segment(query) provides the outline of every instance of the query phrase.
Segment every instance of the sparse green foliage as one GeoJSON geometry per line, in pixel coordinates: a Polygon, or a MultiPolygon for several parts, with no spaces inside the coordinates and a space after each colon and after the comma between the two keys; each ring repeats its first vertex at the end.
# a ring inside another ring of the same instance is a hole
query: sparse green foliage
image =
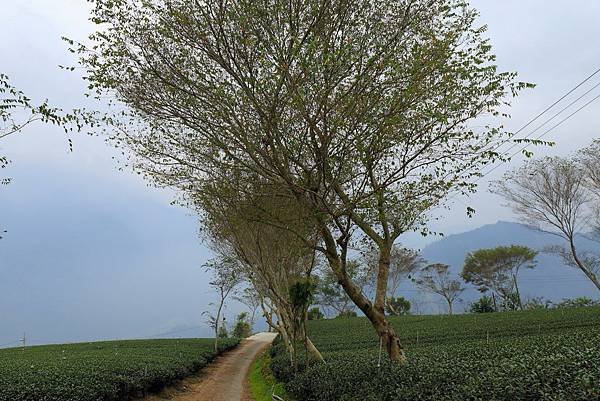
{"type": "Polygon", "coordinates": [[[410,314],[411,306],[410,301],[403,297],[393,297],[387,299],[386,306],[386,312],[393,316],[400,316],[410,314]]]}
{"type": "Polygon", "coordinates": [[[247,312],[243,312],[238,315],[234,323],[234,327],[232,331],[232,337],[237,338],[246,338],[252,335],[252,330],[251,325],[249,320],[249,316],[247,312]]]}
{"type": "Polygon", "coordinates": [[[218,331],[217,338],[222,339],[230,338],[229,337],[229,333],[227,329],[227,325],[225,323],[225,319],[223,319],[223,321],[219,326],[218,331]]]}
{"type": "Polygon", "coordinates": [[[489,313],[496,312],[497,308],[491,296],[483,295],[480,299],[474,302],[470,306],[470,313],[489,313]]]}
{"type": "Polygon", "coordinates": [[[320,307],[313,307],[308,310],[307,319],[310,320],[321,320],[325,318],[324,314],[323,314],[319,308],[320,307]]]}
{"type": "Polygon", "coordinates": [[[155,182],[193,194],[202,178],[220,182],[224,171],[243,177],[254,173],[271,184],[284,185],[317,222],[322,241],[318,246],[341,286],[359,309],[368,317],[392,360],[403,361],[401,344],[384,313],[391,250],[397,237],[410,230],[427,230],[428,212],[452,193],[472,193],[480,168],[503,158],[496,147],[510,138],[497,122],[476,130],[470,128],[475,117],[498,116],[516,93],[530,85],[516,81],[516,73],[500,72],[483,27],[477,26],[477,13],[464,0],[385,0],[350,0],[285,2],[233,0],[227,3],[207,1],[95,0],[92,19],[99,29],[89,38],[90,49],[70,41],[86,69],[91,90],[98,95],[113,95],[128,108],[123,118],[110,119],[116,143],[131,150],[135,165],[155,182]],[[366,297],[346,273],[346,256],[356,233],[375,247],[380,255],[373,298],[366,297]]]}
{"type": "Polygon", "coordinates": [[[415,281],[417,286],[425,291],[439,295],[444,298],[448,306],[448,312],[451,316],[453,312],[453,306],[464,289],[464,288],[460,280],[453,278],[448,265],[438,263],[429,265],[422,269],[420,273],[420,277],[415,281]]]}
{"type": "MultiPolygon", "coordinates": [[[[66,133],[73,131],[75,126],[78,131],[81,127],[80,120],[75,114],[66,114],[61,109],[55,108],[49,105],[47,100],[38,105],[34,104],[30,98],[26,96],[23,92],[17,89],[9,82],[9,78],[4,74],[0,73],[0,140],[19,133],[28,126],[38,121],[44,123],[61,126],[66,133]]],[[[6,156],[0,155],[0,172],[9,165],[10,161],[6,156]]],[[[10,184],[11,179],[8,177],[0,177],[0,187],[10,184]]],[[[7,231],[0,228],[0,240],[7,231]]],[[[72,150],[72,144],[71,139],[68,139],[69,148],[72,150]]]]}
{"type": "Polygon", "coordinates": [[[486,249],[480,249],[467,255],[461,276],[468,282],[473,284],[482,292],[492,291],[501,298],[503,307],[508,310],[523,309],[517,279],[518,274],[521,268],[535,268],[537,251],[524,246],[512,245],[486,249]]]}

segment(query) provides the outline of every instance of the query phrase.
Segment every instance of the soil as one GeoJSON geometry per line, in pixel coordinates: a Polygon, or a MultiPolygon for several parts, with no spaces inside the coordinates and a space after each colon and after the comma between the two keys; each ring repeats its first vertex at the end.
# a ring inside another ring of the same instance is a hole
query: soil
{"type": "Polygon", "coordinates": [[[145,397],[141,401],[163,401],[167,400],[176,401],[251,401],[248,386],[248,374],[250,366],[256,358],[274,340],[276,333],[258,333],[242,341],[239,346],[217,358],[197,375],[184,380],[176,386],[168,388],[158,394],[145,397]]]}

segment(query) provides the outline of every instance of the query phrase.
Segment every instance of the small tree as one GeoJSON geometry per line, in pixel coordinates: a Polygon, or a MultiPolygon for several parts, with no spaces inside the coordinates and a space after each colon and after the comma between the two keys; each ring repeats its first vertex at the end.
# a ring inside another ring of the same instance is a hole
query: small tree
{"type": "Polygon", "coordinates": [[[478,300],[470,305],[470,313],[487,313],[496,312],[496,308],[493,301],[492,297],[485,295],[478,300]]]}
{"type": "Polygon", "coordinates": [[[216,315],[213,315],[208,312],[204,312],[208,317],[209,321],[209,325],[213,328],[215,336],[214,351],[218,352],[218,341],[222,332],[222,327],[224,327],[224,318],[222,318],[222,314],[225,303],[228,297],[237,285],[242,281],[242,277],[239,275],[236,261],[230,258],[221,255],[214,259],[210,260],[206,265],[207,269],[213,272],[213,279],[209,284],[217,291],[219,298],[216,315]],[[223,319],[223,325],[221,321],[223,319]]]}
{"type": "Polygon", "coordinates": [[[548,251],[556,253],[563,257],[567,264],[579,268],[600,290],[600,281],[598,277],[600,270],[600,264],[596,255],[581,253],[576,247],[576,236],[588,227],[586,223],[589,219],[591,202],[593,198],[586,187],[586,176],[584,171],[576,161],[558,157],[547,157],[542,159],[528,162],[522,167],[506,174],[503,179],[495,183],[495,191],[505,198],[513,211],[534,228],[560,236],[569,244],[567,249],[561,246],[548,248],[548,251]]]}
{"type": "Polygon", "coordinates": [[[252,330],[251,325],[249,320],[249,316],[247,312],[243,312],[237,315],[232,334],[232,336],[236,338],[247,338],[252,334],[252,330]]]}
{"type": "Polygon", "coordinates": [[[508,310],[517,307],[522,310],[523,307],[517,279],[520,269],[525,268],[533,269],[536,265],[536,261],[537,251],[524,246],[512,245],[486,249],[482,249],[468,254],[461,274],[464,280],[475,285],[482,293],[492,289],[503,301],[503,303],[508,310]]]}
{"type": "Polygon", "coordinates": [[[235,300],[245,305],[249,308],[250,312],[250,319],[249,321],[252,327],[253,327],[256,322],[255,320],[257,311],[261,306],[261,298],[257,291],[252,287],[247,287],[233,297],[235,300]]]}
{"type": "Polygon", "coordinates": [[[229,335],[225,321],[225,318],[223,318],[223,320],[221,324],[219,325],[217,337],[219,339],[225,339],[229,337],[229,335]]]}
{"type": "Polygon", "coordinates": [[[322,320],[326,317],[324,315],[318,307],[313,307],[308,310],[308,314],[307,316],[308,320],[322,320]]]}
{"type": "Polygon", "coordinates": [[[387,299],[387,305],[386,312],[393,316],[409,315],[411,308],[411,303],[406,298],[402,297],[393,297],[387,299]]]}
{"type": "Polygon", "coordinates": [[[439,264],[430,264],[421,270],[420,278],[416,280],[417,286],[425,291],[440,295],[444,298],[448,305],[448,313],[453,315],[453,304],[464,290],[464,289],[460,281],[452,278],[448,265],[437,263],[439,264]]]}

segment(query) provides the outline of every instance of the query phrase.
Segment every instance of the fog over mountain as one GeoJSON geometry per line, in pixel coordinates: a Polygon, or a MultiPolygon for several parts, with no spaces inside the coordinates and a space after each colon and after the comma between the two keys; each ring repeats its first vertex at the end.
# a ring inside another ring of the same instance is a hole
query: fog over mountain
{"type": "MultiPolygon", "coordinates": [[[[565,245],[564,240],[556,235],[535,230],[521,224],[503,221],[492,224],[488,224],[470,231],[445,237],[425,247],[422,251],[423,256],[431,263],[442,263],[450,265],[453,273],[458,275],[461,271],[466,255],[470,252],[483,248],[488,248],[505,245],[522,245],[527,246],[540,252],[537,258],[538,264],[534,269],[522,269],[519,275],[519,286],[523,299],[539,297],[554,301],[559,301],[563,298],[586,296],[594,298],[598,297],[598,292],[594,286],[580,270],[566,265],[559,257],[542,252],[543,248],[550,245],[565,245]]],[[[404,289],[408,298],[413,298],[413,303],[418,302],[418,298],[422,298],[424,311],[432,312],[445,311],[445,306],[437,296],[417,297],[418,291],[411,285],[405,284],[404,289]]],[[[461,295],[463,307],[467,307],[468,303],[482,296],[472,285],[467,285],[468,289],[461,295]]],[[[582,249],[600,249],[600,244],[580,237],[577,242],[582,249]]]]}

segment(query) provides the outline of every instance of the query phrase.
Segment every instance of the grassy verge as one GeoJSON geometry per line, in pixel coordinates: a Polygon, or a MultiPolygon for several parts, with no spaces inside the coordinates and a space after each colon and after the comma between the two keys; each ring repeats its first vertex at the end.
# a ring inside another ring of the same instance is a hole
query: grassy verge
{"type": "Polygon", "coordinates": [[[285,391],[283,383],[277,382],[272,373],[270,367],[271,360],[268,352],[264,352],[251,366],[249,381],[251,394],[254,401],[272,401],[272,393],[274,393],[286,401],[294,401],[285,391]]]}

